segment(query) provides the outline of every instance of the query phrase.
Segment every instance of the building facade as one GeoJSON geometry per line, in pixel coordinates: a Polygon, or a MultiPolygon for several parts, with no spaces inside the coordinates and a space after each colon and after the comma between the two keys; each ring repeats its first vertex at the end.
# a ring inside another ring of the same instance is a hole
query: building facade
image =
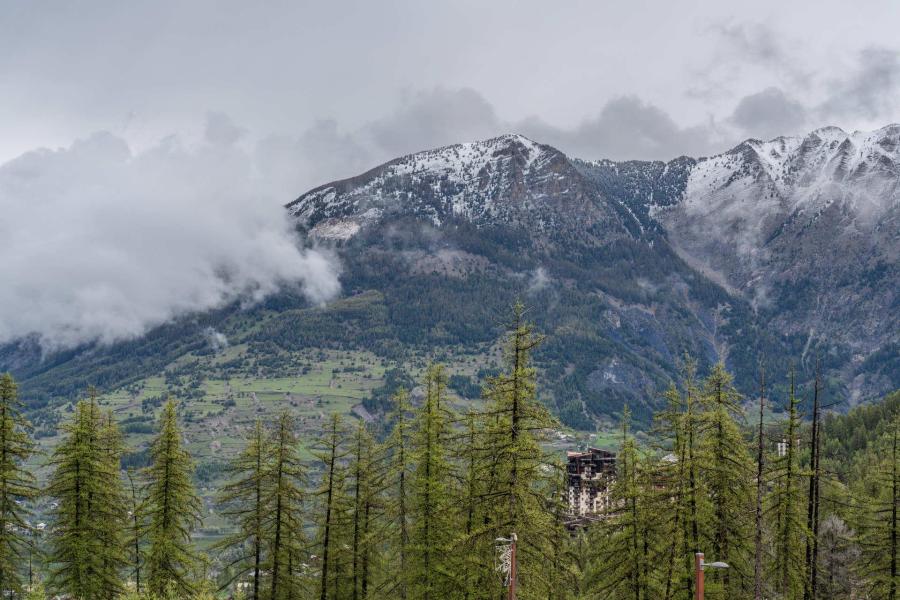
{"type": "Polygon", "coordinates": [[[568,479],[567,494],[569,513],[577,519],[593,516],[601,516],[610,510],[610,491],[616,475],[616,453],[594,448],[588,448],[587,452],[567,452],[567,475],[568,479]]]}

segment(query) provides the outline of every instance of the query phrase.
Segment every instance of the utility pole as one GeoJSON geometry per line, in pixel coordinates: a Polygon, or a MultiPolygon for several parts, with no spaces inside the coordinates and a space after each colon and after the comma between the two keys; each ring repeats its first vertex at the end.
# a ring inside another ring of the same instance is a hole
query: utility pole
{"type": "Polygon", "coordinates": [[[695,555],[695,600],[704,600],[704,572],[703,568],[704,562],[704,553],[698,551],[695,555]]]}
{"type": "Polygon", "coordinates": [[[510,538],[511,542],[510,547],[510,557],[511,561],[510,564],[509,581],[508,600],[516,600],[517,568],[517,559],[516,555],[517,535],[513,532],[510,538]]]}

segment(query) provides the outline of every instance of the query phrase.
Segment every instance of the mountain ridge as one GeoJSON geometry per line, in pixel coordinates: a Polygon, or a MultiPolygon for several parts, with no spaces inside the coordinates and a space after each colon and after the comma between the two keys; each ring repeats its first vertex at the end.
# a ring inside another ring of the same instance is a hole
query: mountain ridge
{"type": "MultiPolygon", "coordinates": [[[[557,149],[515,134],[408,155],[382,165],[411,164],[420,167],[419,176],[454,170],[436,159],[469,147],[492,147],[525,143],[573,166],[578,178],[568,169],[556,168],[555,176],[567,179],[561,190],[582,186],[585,196],[617,219],[608,219],[592,242],[600,246],[625,237],[650,243],[667,243],[684,262],[732,294],[743,298],[778,330],[807,337],[801,348],[833,336],[841,342],[856,362],[864,362],[867,355],[898,343],[898,323],[888,312],[898,302],[895,281],[900,233],[900,125],[890,124],[876,130],[847,132],[836,126],[821,127],[801,136],[780,136],[766,141],[750,138],[715,156],[693,158],[684,156],[668,161],[589,161],[569,157],[557,149]],[[789,306],[791,293],[818,306],[789,306]],[[850,332],[841,331],[840,322],[848,323],[850,332]]],[[[309,192],[287,206],[315,239],[326,229],[302,207],[314,201],[309,192]]],[[[367,180],[368,171],[352,193],[386,205],[384,187],[367,180]]],[[[333,214],[328,226],[359,217],[348,204],[343,214],[333,214]]],[[[380,213],[358,219],[351,235],[381,217],[380,213]]],[[[455,217],[468,218],[478,210],[451,210],[455,217]]],[[[517,197],[525,210],[532,210],[527,193],[517,197]]],[[[474,224],[482,229],[491,225],[482,215],[474,224]]],[[[859,399],[865,386],[859,382],[852,395],[859,399]]],[[[487,160],[476,166],[489,172],[494,166],[487,160]]],[[[417,212],[414,207],[394,206],[393,210],[417,212]]],[[[544,221],[560,222],[551,211],[544,221]]],[[[403,194],[393,193],[393,199],[402,205],[403,194]]],[[[566,233],[577,240],[580,232],[571,230],[566,233]]],[[[335,189],[331,183],[316,189],[335,189]]],[[[542,235],[537,227],[528,233],[542,235]]]]}
{"type": "MultiPolygon", "coordinates": [[[[666,161],[584,161],[516,133],[402,156],[355,176],[315,187],[285,207],[308,243],[329,247],[341,261],[343,299],[316,307],[288,288],[249,308],[238,303],[161,326],[142,338],[105,346],[94,344],[46,357],[27,344],[0,346],[0,370],[12,368],[35,407],[69,398],[91,383],[109,391],[153,376],[181,382],[172,393],[195,393],[203,381],[173,376],[208,360],[210,330],[230,342],[229,361],[214,360],[216,377],[296,376],[291,362],[314,351],[369,352],[394,369],[412,369],[419,357],[444,355],[489,366],[501,316],[516,299],[525,299],[538,328],[549,337],[534,359],[543,374],[542,399],[568,425],[587,430],[629,406],[638,421],[647,422],[660,404],[659,391],[677,377],[685,354],[697,358],[701,370],[718,361],[725,361],[743,392],[752,397],[761,364],[769,374],[782,372],[795,361],[800,383],[811,380],[819,362],[828,394],[848,407],[900,386],[897,293],[900,219],[897,215],[895,126],[853,135],[830,128],[799,137],[746,141],[717,156],[666,161]],[[857,217],[870,203],[879,208],[857,217]]],[[[385,410],[384,393],[364,400],[373,415],[385,410]]]]}

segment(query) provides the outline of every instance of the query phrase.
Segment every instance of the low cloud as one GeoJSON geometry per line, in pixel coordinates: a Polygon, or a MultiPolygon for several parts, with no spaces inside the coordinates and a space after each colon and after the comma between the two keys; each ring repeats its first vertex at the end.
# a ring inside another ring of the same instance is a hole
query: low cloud
{"type": "Polygon", "coordinates": [[[238,146],[242,131],[222,115],[210,115],[204,141],[191,147],[174,136],[136,154],[122,138],[100,132],[59,150],[36,149],[0,166],[0,215],[0,343],[35,333],[46,350],[92,341],[109,342],[135,336],[178,315],[209,309],[239,299],[255,301],[284,286],[296,286],[313,302],[323,302],[339,293],[338,263],[325,252],[301,249],[280,203],[261,182],[254,158],[238,146]]]}
{"type": "Polygon", "coordinates": [[[768,139],[783,135],[790,135],[800,133],[808,124],[808,110],[801,103],[786,96],[784,92],[778,88],[771,87],[757,93],[746,96],[739,101],[731,119],[733,123],[749,136],[764,139],[768,139]]]}
{"type": "Polygon", "coordinates": [[[366,126],[361,133],[370,139],[376,148],[393,157],[432,148],[499,135],[506,132],[507,127],[498,117],[494,108],[481,94],[471,88],[451,89],[439,87],[429,91],[422,91],[409,96],[393,114],[375,121],[366,126]]]}
{"type": "Polygon", "coordinates": [[[529,281],[527,290],[529,294],[535,294],[540,292],[547,288],[551,284],[551,279],[545,268],[542,266],[538,266],[532,273],[529,281]]]}
{"type": "Polygon", "coordinates": [[[900,90],[900,51],[881,47],[870,47],[859,52],[856,62],[844,77],[835,79],[829,82],[828,87],[829,95],[819,108],[819,113],[832,118],[852,118],[861,116],[870,119],[888,119],[895,122],[898,106],[897,95],[900,90]]]}
{"type": "Polygon", "coordinates": [[[510,132],[520,133],[540,142],[552,145],[571,156],[588,159],[670,159],[682,155],[706,155],[727,149],[736,139],[726,136],[711,123],[680,127],[667,112],[635,96],[622,96],[607,102],[596,115],[585,119],[576,127],[564,128],[555,126],[535,117],[514,121],[502,120],[489,102],[476,91],[469,88],[451,89],[439,88],[409,95],[400,107],[384,117],[369,122],[354,130],[343,131],[335,120],[320,120],[298,136],[269,136],[256,143],[253,157],[268,186],[277,192],[285,203],[311,188],[338,179],[354,176],[382,163],[406,154],[462,142],[484,139],[510,132]]]}
{"type": "Polygon", "coordinates": [[[586,119],[577,127],[568,129],[554,127],[536,118],[528,119],[518,124],[516,130],[537,140],[554,145],[574,156],[587,159],[605,158],[618,160],[641,159],[656,159],[667,160],[682,155],[704,155],[723,149],[722,141],[715,128],[710,124],[685,127],[679,126],[667,112],[634,96],[624,96],[612,100],[605,104],[597,116],[586,119]]]}

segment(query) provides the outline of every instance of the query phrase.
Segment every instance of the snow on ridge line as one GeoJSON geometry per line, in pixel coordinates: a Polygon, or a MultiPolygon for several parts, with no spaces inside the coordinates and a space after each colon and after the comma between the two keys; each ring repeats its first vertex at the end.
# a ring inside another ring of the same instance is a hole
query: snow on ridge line
{"type": "Polygon", "coordinates": [[[867,228],[874,225],[885,212],[900,202],[900,125],[889,125],[875,131],[847,133],[836,127],[820,128],[804,136],[780,137],[768,141],[748,140],[726,153],[700,160],[690,172],[682,203],[686,214],[704,218],[718,214],[720,219],[741,225],[749,232],[757,227],[753,224],[773,215],[809,211],[811,215],[820,213],[831,203],[837,202],[867,228]]]}

